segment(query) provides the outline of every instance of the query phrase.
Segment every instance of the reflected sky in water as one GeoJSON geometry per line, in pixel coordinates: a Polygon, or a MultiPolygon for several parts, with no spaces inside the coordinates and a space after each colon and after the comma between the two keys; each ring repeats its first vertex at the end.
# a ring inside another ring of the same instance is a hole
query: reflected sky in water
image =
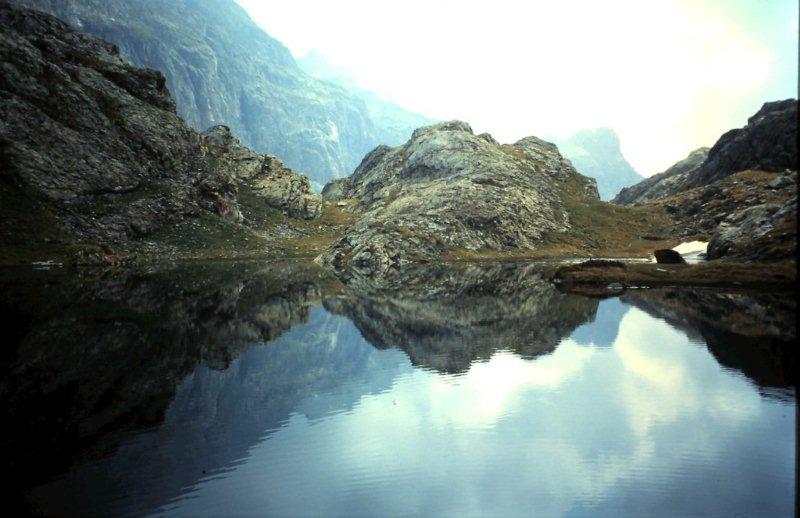
{"type": "Polygon", "coordinates": [[[794,501],[795,459],[794,297],[781,294],[690,289],[629,290],[618,297],[602,299],[557,291],[540,265],[505,263],[399,271],[386,278],[335,278],[312,264],[244,262],[165,265],[76,276],[68,272],[0,272],[0,316],[11,325],[0,328],[2,351],[0,393],[5,475],[12,476],[10,509],[49,515],[267,515],[526,515],[560,516],[791,515],[794,501]]]}
{"type": "Polygon", "coordinates": [[[114,514],[232,515],[507,515],[582,516],[654,515],[785,516],[793,514],[795,469],[795,404],[793,388],[781,388],[781,397],[770,397],[738,370],[721,366],[700,338],[617,298],[596,301],[594,316],[565,335],[555,349],[536,356],[517,354],[512,343],[475,358],[464,371],[451,373],[412,363],[401,347],[375,348],[352,320],[317,304],[306,319],[275,339],[253,345],[220,370],[201,364],[179,382],[161,424],[127,434],[111,455],[78,465],[57,480],[29,491],[39,511],[114,514]]]}

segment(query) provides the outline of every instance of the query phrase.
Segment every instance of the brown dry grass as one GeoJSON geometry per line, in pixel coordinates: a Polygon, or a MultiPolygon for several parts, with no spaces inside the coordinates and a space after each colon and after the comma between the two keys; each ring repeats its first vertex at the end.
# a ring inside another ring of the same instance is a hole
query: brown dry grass
{"type": "Polygon", "coordinates": [[[580,291],[585,287],[619,283],[623,286],[678,286],[683,285],[721,287],[764,288],[790,290],[796,289],[796,261],[790,260],[773,262],[757,261],[744,262],[728,260],[717,260],[695,264],[682,264],[630,263],[621,266],[613,265],[593,265],[581,264],[565,266],[557,270],[554,276],[567,291],[580,291]]]}
{"type": "Polygon", "coordinates": [[[617,205],[590,198],[586,195],[586,179],[575,177],[559,184],[559,193],[570,216],[571,229],[566,233],[547,233],[535,249],[495,250],[476,250],[452,249],[445,252],[445,259],[453,261],[464,260],[511,260],[579,257],[620,257],[625,258],[650,257],[655,249],[671,248],[679,244],[679,240],[669,237],[672,233],[672,223],[665,209],[660,206],[647,206],[633,207],[617,205]]]}

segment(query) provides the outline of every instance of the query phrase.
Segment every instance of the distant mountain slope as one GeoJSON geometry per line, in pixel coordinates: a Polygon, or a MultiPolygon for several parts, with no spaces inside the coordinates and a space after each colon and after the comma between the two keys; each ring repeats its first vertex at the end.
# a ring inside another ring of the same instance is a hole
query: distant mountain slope
{"type": "Polygon", "coordinates": [[[619,139],[614,131],[609,128],[600,128],[595,130],[581,130],[568,139],[563,141],[556,139],[554,141],[563,155],[570,160],[577,171],[586,176],[596,179],[601,200],[611,200],[621,189],[635,184],[643,179],[626,160],[621,151],[619,139]]]}
{"type": "Polygon", "coordinates": [[[376,126],[381,143],[393,146],[401,144],[407,140],[415,129],[432,124],[438,121],[420,114],[408,111],[370,91],[362,89],[347,72],[332,66],[319,52],[311,51],[306,55],[296,60],[299,67],[313,77],[330,82],[342,87],[356,95],[366,104],[369,114],[376,126]]]}
{"type": "Polygon", "coordinates": [[[685,159],[677,163],[664,172],[623,191],[613,200],[617,203],[632,204],[667,197],[693,188],[705,186],[743,170],[758,170],[774,172],[797,169],[798,101],[793,99],[764,103],[758,112],[749,118],[746,126],[728,131],[720,137],[711,149],[703,148],[696,150],[685,159]]]}
{"type": "Polygon", "coordinates": [[[226,124],[248,146],[259,152],[276,154],[293,168],[307,173],[318,186],[333,178],[349,174],[366,154],[395,130],[382,131],[381,122],[373,119],[363,99],[339,86],[310,77],[298,67],[288,50],[281,43],[264,33],[233,0],[10,0],[15,4],[49,12],[78,29],[99,36],[117,45],[123,58],[136,65],[160,70],[166,77],[168,87],[177,104],[179,114],[193,127],[200,130],[218,124],[226,124]]]}

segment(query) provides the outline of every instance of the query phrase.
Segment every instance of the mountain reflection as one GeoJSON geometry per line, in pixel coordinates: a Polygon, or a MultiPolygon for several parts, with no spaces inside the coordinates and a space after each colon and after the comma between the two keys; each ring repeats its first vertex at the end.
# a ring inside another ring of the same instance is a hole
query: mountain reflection
{"type": "Polygon", "coordinates": [[[597,299],[562,294],[553,288],[541,267],[535,265],[495,264],[461,268],[457,270],[435,267],[406,269],[388,286],[380,289],[366,288],[359,282],[345,281],[351,291],[351,298],[325,302],[325,307],[334,313],[346,315],[358,328],[366,339],[377,348],[398,347],[407,353],[413,365],[450,373],[465,372],[474,361],[488,359],[499,349],[509,349],[528,358],[552,352],[560,340],[582,323],[594,318],[598,305],[597,299]]]}
{"type": "MultiPolygon", "coordinates": [[[[373,478],[384,471],[371,460],[393,463],[387,447],[445,448],[440,430],[489,430],[516,416],[536,423],[540,440],[570,442],[570,452],[555,449],[547,454],[572,456],[576,466],[588,466],[610,456],[635,467],[647,462],[636,438],[654,433],[654,425],[678,427],[690,415],[727,415],[726,398],[739,397],[739,412],[752,413],[757,404],[746,387],[712,371],[716,362],[744,373],[760,387],[785,389],[795,383],[790,375],[795,303],[787,297],[688,289],[632,291],[606,301],[555,291],[540,266],[512,264],[409,270],[376,286],[360,278],[334,279],[312,265],[247,263],[203,264],[76,278],[56,273],[0,279],[5,296],[1,312],[15,324],[5,329],[6,357],[1,391],[6,425],[3,447],[8,466],[35,510],[48,514],[138,514],[167,510],[205,514],[236,496],[241,507],[219,508],[218,512],[255,512],[292,514],[292,505],[308,500],[293,512],[364,513],[357,498],[348,505],[321,500],[326,484],[345,484],[337,463],[363,462],[373,478]],[[542,390],[565,391],[557,406],[538,407],[542,390]],[[200,488],[214,487],[226,480],[241,484],[216,497],[200,488]],[[350,443],[377,458],[341,458],[350,443]],[[299,498],[293,480],[311,487],[318,477],[317,493],[299,498]],[[392,437],[414,422],[419,436],[392,437]],[[712,356],[685,345],[690,341],[705,343],[712,356]],[[261,454],[265,463],[255,474],[250,467],[261,454]],[[596,431],[589,440],[581,430],[596,431]],[[327,428],[346,425],[339,433],[327,428]]],[[[594,491],[609,491],[622,474],[610,474],[594,491]]],[[[387,513],[404,511],[396,497],[386,494],[387,513]]],[[[476,511],[441,501],[439,512],[476,511]]]]}

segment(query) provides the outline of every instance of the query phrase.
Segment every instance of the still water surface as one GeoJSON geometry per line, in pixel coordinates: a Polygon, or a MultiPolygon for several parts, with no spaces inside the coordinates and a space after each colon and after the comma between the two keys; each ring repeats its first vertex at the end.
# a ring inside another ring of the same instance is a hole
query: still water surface
{"type": "Polygon", "coordinates": [[[533,266],[506,265],[463,268],[457,272],[425,272],[416,284],[400,278],[390,292],[351,278],[345,287],[312,268],[250,264],[183,267],[76,281],[60,277],[5,280],[5,313],[20,322],[11,332],[18,346],[8,360],[2,388],[11,430],[4,446],[19,481],[20,504],[40,514],[163,515],[522,515],[553,516],[642,515],[791,516],[794,508],[796,406],[788,342],[794,335],[794,301],[786,296],[682,289],[636,290],[606,299],[558,293],[533,266]]]}

